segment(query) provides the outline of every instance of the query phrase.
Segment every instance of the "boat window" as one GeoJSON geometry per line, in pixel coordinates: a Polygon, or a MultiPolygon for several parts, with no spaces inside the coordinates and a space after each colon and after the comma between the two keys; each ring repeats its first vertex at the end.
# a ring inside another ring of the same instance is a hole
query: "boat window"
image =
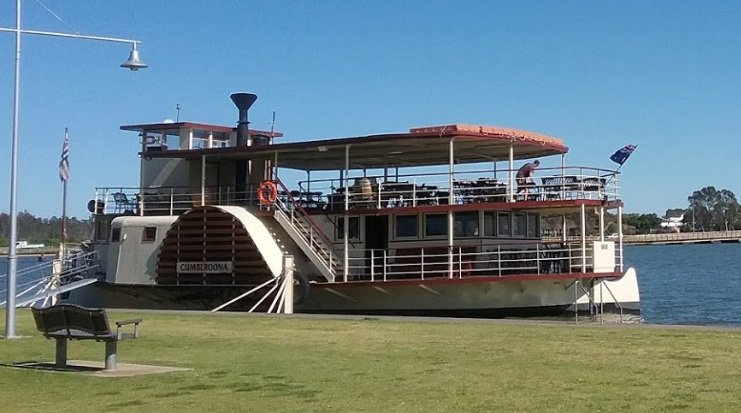
{"type": "Polygon", "coordinates": [[[497,236],[510,237],[511,233],[510,215],[509,213],[499,213],[497,221],[497,236]]]}
{"type": "Polygon", "coordinates": [[[539,230],[538,226],[539,220],[539,216],[536,214],[527,214],[527,238],[537,238],[539,235],[539,230]]]}
{"type": "Polygon", "coordinates": [[[526,234],[526,214],[514,214],[513,219],[513,237],[524,237],[526,234]]]}
{"type": "Polygon", "coordinates": [[[454,237],[474,237],[479,236],[479,216],[478,211],[470,211],[468,212],[456,212],[454,215],[454,237]]]}
{"type": "MultiPolygon", "coordinates": [[[[348,239],[360,239],[359,222],[359,217],[349,217],[348,239]]],[[[345,219],[341,216],[337,216],[337,223],[336,227],[337,231],[336,235],[336,239],[340,240],[344,240],[344,229],[345,219]]]]}
{"type": "Polygon", "coordinates": [[[496,214],[491,211],[484,211],[484,236],[491,237],[496,236],[496,214]]]}
{"type": "Polygon", "coordinates": [[[394,234],[395,238],[412,237],[416,238],[418,233],[418,219],[417,215],[396,215],[395,217],[394,234]]]}
{"type": "Polygon", "coordinates": [[[155,241],[156,237],[156,227],[145,227],[143,232],[143,236],[142,241],[145,242],[151,242],[155,241]]]}
{"type": "Polygon", "coordinates": [[[425,237],[431,237],[444,236],[448,234],[447,214],[425,214],[425,237]]]}
{"type": "Polygon", "coordinates": [[[121,238],[121,228],[113,228],[111,234],[111,242],[120,242],[121,238]]]}
{"type": "Polygon", "coordinates": [[[100,221],[96,221],[95,226],[95,239],[98,240],[105,241],[107,238],[107,226],[104,222],[100,221]]]}

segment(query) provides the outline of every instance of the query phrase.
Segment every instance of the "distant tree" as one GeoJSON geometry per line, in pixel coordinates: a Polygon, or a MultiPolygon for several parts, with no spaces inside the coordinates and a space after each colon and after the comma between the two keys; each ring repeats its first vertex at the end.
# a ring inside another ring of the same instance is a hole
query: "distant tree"
{"type": "Polygon", "coordinates": [[[667,209],[664,215],[664,218],[677,217],[684,215],[686,210],[681,208],[669,208],[671,209],[667,209]]]}
{"type": "Polygon", "coordinates": [[[739,227],[739,222],[741,207],[732,191],[725,189],[718,190],[713,186],[708,186],[692,193],[688,198],[689,205],[687,211],[688,215],[692,216],[694,221],[699,229],[704,231],[734,229],[739,227]]]}
{"type": "MultiPolygon", "coordinates": [[[[38,218],[26,211],[18,213],[17,220],[17,234],[18,240],[27,240],[33,243],[43,243],[47,245],[53,245],[58,244],[61,240],[62,225],[61,218],[57,217],[45,218],[38,218]]],[[[73,217],[67,219],[67,238],[68,242],[80,242],[89,239],[92,233],[93,225],[92,219],[88,219],[83,221],[73,217]]],[[[10,235],[10,216],[4,213],[0,213],[0,246],[7,246],[10,235]]]]}
{"type": "Polygon", "coordinates": [[[623,222],[627,225],[635,227],[637,233],[649,233],[660,228],[660,223],[663,221],[654,213],[649,214],[626,214],[623,218],[623,222]]]}

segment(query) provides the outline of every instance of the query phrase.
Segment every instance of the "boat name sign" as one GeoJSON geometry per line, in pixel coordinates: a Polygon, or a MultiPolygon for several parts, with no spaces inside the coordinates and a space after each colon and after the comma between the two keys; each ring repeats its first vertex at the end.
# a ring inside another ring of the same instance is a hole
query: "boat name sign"
{"type": "Polygon", "coordinates": [[[231,273],[233,268],[232,261],[193,262],[184,262],[178,261],[177,266],[177,273],[208,273],[212,274],[223,273],[231,273]]]}

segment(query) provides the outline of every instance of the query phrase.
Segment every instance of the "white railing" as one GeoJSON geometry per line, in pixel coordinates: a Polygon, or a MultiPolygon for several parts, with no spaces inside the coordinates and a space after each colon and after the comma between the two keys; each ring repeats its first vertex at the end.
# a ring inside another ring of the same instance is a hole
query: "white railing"
{"type": "MultiPolygon", "coordinates": [[[[35,296],[45,292],[52,294],[54,290],[72,282],[96,278],[94,271],[100,265],[97,251],[71,254],[60,260],[45,261],[36,265],[20,269],[17,273],[17,287],[16,302],[20,301],[25,298],[35,296]]],[[[6,299],[6,289],[1,289],[0,294],[2,298],[0,305],[5,305],[6,299]]],[[[8,275],[0,275],[0,280],[4,279],[8,275]]]]}
{"type": "Polygon", "coordinates": [[[353,250],[348,258],[348,271],[352,280],[382,281],[404,279],[421,279],[447,277],[458,278],[481,276],[539,275],[548,274],[582,273],[582,262],[590,273],[592,269],[592,252],[589,248],[583,256],[580,244],[553,245],[545,244],[537,244],[530,247],[507,245],[494,245],[479,247],[454,247],[450,250],[446,247],[420,248],[411,253],[411,249],[401,249],[392,254],[384,250],[353,250]]]}
{"type": "MultiPolygon", "coordinates": [[[[307,210],[344,210],[346,198],[350,209],[361,208],[390,208],[453,204],[458,205],[486,202],[548,201],[561,200],[590,200],[611,201],[619,199],[619,174],[614,171],[585,167],[565,167],[561,168],[539,168],[526,190],[518,191],[517,183],[511,186],[509,170],[484,170],[455,172],[452,176],[448,173],[431,173],[397,174],[390,176],[350,177],[344,183],[338,179],[309,180],[298,182],[297,189],[285,188],[278,193],[278,199],[296,204],[307,210]]],[[[97,187],[95,196],[88,206],[90,211],[98,214],[145,215],[177,215],[193,207],[203,205],[228,205],[257,206],[256,187],[251,185],[244,191],[240,192],[231,187],[163,187],[152,188],[116,187],[97,187]]]]}
{"type": "Polygon", "coordinates": [[[256,188],[250,186],[243,192],[234,191],[232,187],[205,187],[204,189],[191,187],[172,187],[146,188],[142,191],[139,187],[96,187],[95,197],[89,203],[88,208],[91,213],[110,215],[178,215],[194,207],[204,205],[230,205],[253,206],[257,205],[256,188]]]}
{"type": "Polygon", "coordinates": [[[386,208],[452,204],[456,205],[485,202],[546,201],[568,199],[580,199],[610,201],[619,199],[619,174],[614,171],[587,167],[566,167],[562,168],[542,168],[537,170],[538,176],[528,179],[527,192],[523,189],[518,193],[517,183],[512,187],[509,178],[510,170],[485,170],[458,172],[453,173],[452,190],[450,173],[428,173],[402,174],[391,176],[365,176],[348,178],[345,183],[338,179],[310,180],[300,181],[297,193],[310,204],[329,210],[344,209],[346,197],[350,208],[386,208]]]}
{"type": "Polygon", "coordinates": [[[334,250],[333,244],[327,235],[323,233],[320,228],[311,217],[298,202],[288,191],[280,180],[276,180],[276,182],[286,196],[282,197],[278,197],[273,205],[267,207],[275,209],[275,213],[282,214],[297,236],[301,237],[303,243],[309,247],[310,251],[304,251],[305,253],[314,255],[326,269],[329,273],[327,279],[334,280],[341,271],[342,266],[339,263],[339,256],[334,250]]]}

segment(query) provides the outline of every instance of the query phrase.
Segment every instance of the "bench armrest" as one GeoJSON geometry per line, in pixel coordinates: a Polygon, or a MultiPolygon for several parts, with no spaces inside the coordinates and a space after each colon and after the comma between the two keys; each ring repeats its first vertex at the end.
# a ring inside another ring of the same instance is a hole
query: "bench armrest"
{"type": "Polygon", "coordinates": [[[142,319],[129,319],[125,320],[115,321],[117,328],[117,337],[119,341],[125,338],[135,338],[139,337],[139,325],[142,321],[142,319]],[[124,333],[121,328],[126,325],[131,325],[134,324],[134,331],[133,335],[130,333],[124,333]]]}

